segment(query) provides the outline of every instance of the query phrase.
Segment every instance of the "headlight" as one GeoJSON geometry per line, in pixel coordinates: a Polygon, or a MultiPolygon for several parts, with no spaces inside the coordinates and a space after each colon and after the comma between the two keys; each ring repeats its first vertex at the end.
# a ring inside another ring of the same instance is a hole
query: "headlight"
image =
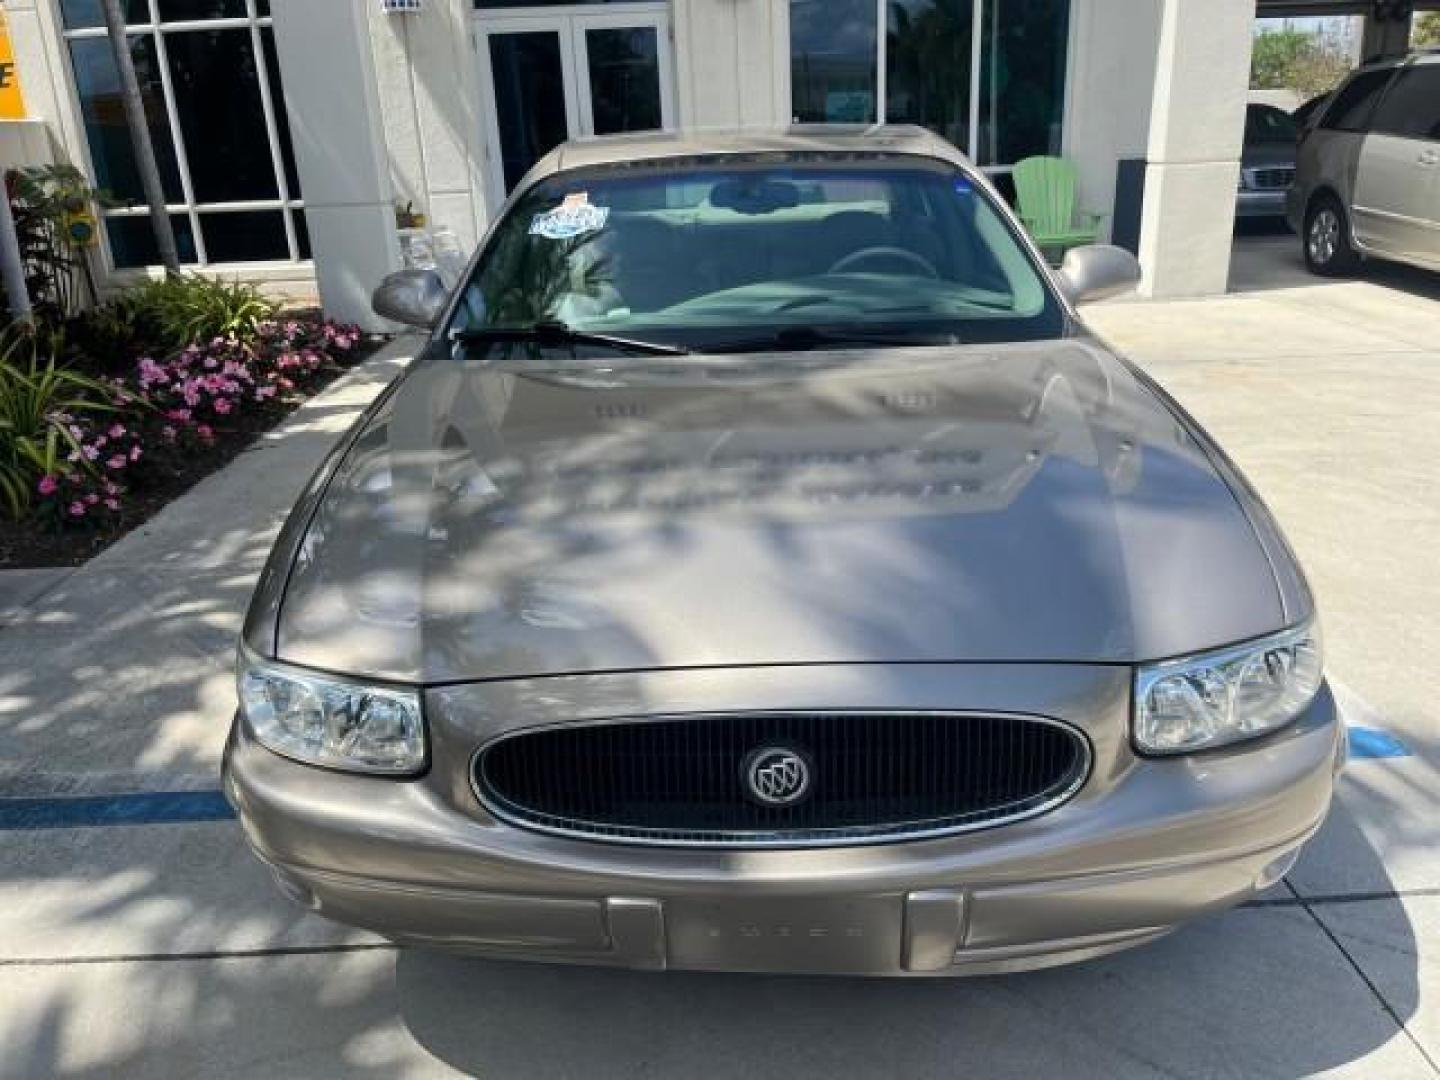
{"type": "Polygon", "coordinates": [[[1322,651],[1317,627],[1308,625],[1261,640],[1181,660],[1141,666],[1136,675],[1134,729],[1135,746],[1144,754],[1174,754],[1217,747],[1269,734],[1293,721],[1315,696],[1322,681],[1322,651]]]}
{"type": "Polygon", "coordinates": [[[426,747],[418,692],[412,690],[375,686],[318,675],[256,658],[241,648],[237,683],[242,716],[258,742],[275,752],[309,764],[342,770],[393,775],[413,774],[425,767],[426,747]]]}

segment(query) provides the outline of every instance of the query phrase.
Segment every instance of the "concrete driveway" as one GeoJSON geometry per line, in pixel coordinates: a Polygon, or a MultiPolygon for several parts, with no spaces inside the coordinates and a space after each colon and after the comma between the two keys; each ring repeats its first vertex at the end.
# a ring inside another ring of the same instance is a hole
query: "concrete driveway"
{"type": "Polygon", "coordinates": [[[1218,436],[1277,511],[1309,570],[1322,603],[1332,672],[1343,688],[1362,757],[1347,771],[1338,809],[1289,881],[1253,905],[1197,924],[1152,947],[1074,968],[996,979],[908,982],[644,974],[489,963],[400,950],[311,916],[279,898],[212,793],[232,697],[227,666],[241,611],[275,528],[313,462],[395,369],[403,345],[301,410],[283,430],[97,560],[58,581],[17,583],[24,593],[0,623],[0,1076],[786,1076],[1283,1076],[1426,1077],[1440,1074],[1440,769],[1440,616],[1440,480],[1440,279],[1390,270],[1354,283],[1322,284],[1298,271],[1291,238],[1248,240],[1237,256],[1237,295],[1202,302],[1107,304],[1088,313],[1095,326],[1145,364],[1218,436]]]}

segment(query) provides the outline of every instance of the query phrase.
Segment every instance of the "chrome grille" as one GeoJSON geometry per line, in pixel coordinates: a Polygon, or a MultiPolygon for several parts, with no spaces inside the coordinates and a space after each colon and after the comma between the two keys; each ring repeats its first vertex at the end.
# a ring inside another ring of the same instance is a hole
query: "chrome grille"
{"type": "Polygon", "coordinates": [[[1246,170],[1246,175],[1251,187],[1258,190],[1281,190],[1288,189],[1293,183],[1296,171],[1294,167],[1267,167],[1246,170]]]}
{"type": "Polygon", "coordinates": [[[640,718],[558,726],[507,735],[480,750],[472,767],[477,796],[495,816],[520,826],[592,839],[679,845],[796,846],[882,842],[965,831],[1026,819],[1056,807],[1080,788],[1089,773],[1091,754],[1085,737],[1066,724],[1028,716],[945,713],[828,712],[713,714],[640,718]],[[784,805],[773,804],[748,787],[747,769],[759,751],[777,749],[804,761],[808,786],[803,797],[784,805]]]}

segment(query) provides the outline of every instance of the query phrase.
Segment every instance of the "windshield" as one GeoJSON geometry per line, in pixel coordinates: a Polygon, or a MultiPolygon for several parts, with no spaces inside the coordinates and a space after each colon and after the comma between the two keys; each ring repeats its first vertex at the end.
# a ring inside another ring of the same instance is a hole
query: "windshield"
{"type": "Polygon", "coordinates": [[[1290,115],[1277,108],[1266,106],[1251,106],[1247,109],[1245,139],[1246,143],[1283,144],[1291,144],[1297,142],[1299,131],[1297,123],[1290,115]]]}
{"type": "Polygon", "coordinates": [[[671,160],[575,170],[550,176],[523,195],[496,228],[463,297],[453,329],[473,337],[487,330],[524,330],[542,325],[705,351],[759,351],[769,346],[998,342],[1059,337],[1066,329],[1065,315],[1034,262],[985,192],[955,166],[931,159],[881,154],[816,154],[671,160]]]}

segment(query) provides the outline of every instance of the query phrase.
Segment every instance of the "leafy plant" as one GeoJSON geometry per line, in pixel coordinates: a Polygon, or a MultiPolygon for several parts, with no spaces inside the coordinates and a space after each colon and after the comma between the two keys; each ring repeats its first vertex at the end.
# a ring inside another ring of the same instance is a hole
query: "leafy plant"
{"type": "Polygon", "coordinates": [[[79,313],[87,297],[94,299],[95,288],[86,251],[96,228],[95,208],[116,204],[104,193],[92,187],[78,169],[67,165],[21,167],[5,173],[6,196],[10,199],[30,298],[41,321],[60,322],[79,313]]]}
{"type": "Polygon", "coordinates": [[[1255,37],[1252,52],[1251,89],[1288,89],[1296,91],[1304,99],[1332,90],[1353,66],[1334,39],[1328,36],[1294,29],[1265,30],[1255,37]]]}
{"type": "Polygon", "coordinates": [[[79,469],[89,470],[75,422],[77,418],[113,411],[105,385],[57,365],[53,355],[43,360],[32,339],[13,331],[0,340],[0,503],[15,520],[25,516],[43,479],[79,469]]]}
{"type": "Polygon", "coordinates": [[[47,328],[53,353],[65,358],[69,365],[91,375],[114,377],[129,373],[134,368],[135,358],[162,349],[157,333],[134,301],[122,293],[117,298],[82,312],[58,327],[47,328]]]}
{"type": "Polygon", "coordinates": [[[191,345],[208,343],[218,338],[235,338],[243,342],[257,337],[263,325],[273,320],[279,305],[264,297],[257,287],[237,281],[228,282],[196,275],[181,275],[148,282],[125,294],[124,300],[130,307],[130,317],[151,327],[164,350],[178,350],[191,345]]]}

